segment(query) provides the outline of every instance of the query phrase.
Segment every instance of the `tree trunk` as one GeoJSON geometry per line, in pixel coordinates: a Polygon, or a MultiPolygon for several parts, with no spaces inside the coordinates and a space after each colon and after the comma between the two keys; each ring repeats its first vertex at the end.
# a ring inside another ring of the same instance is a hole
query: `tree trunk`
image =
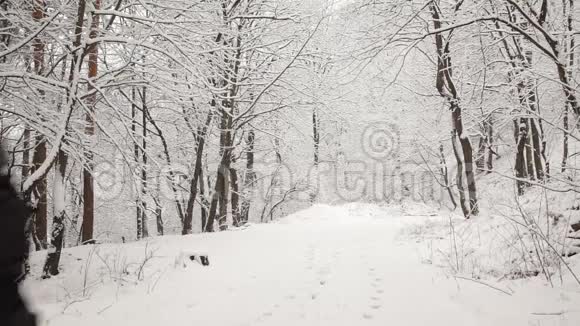
{"type": "Polygon", "coordinates": [[[526,165],[525,160],[525,149],[527,142],[527,126],[522,118],[517,130],[519,130],[518,134],[517,145],[517,150],[515,166],[516,177],[518,180],[516,181],[518,193],[519,195],[523,195],[527,184],[523,179],[528,177],[526,165]]]}
{"type": "Polygon", "coordinates": [[[50,246],[48,250],[48,254],[46,260],[43,270],[42,278],[48,278],[59,274],[59,263],[63,244],[65,228],[66,206],[66,196],[65,183],[67,163],[68,160],[67,155],[63,150],[60,150],[58,156],[57,169],[54,182],[53,191],[53,201],[54,201],[52,230],[50,246]]]}
{"type": "Polygon", "coordinates": [[[487,159],[487,169],[488,169],[487,173],[491,173],[493,170],[493,161],[495,152],[493,148],[494,144],[494,133],[493,118],[491,115],[488,121],[488,141],[487,148],[488,146],[487,159]]]}
{"type": "MultiPolygon", "coordinates": [[[[448,170],[444,153],[444,148],[442,143],[439,148],[440,154],[440,170],[443,178],[444,184],[449,196],[451,202],[455,209],[457,208],[457,204],[451,187],[449,183],[449,179],[448,170]]],[[[454,153],[456,153],[455,146],[454,148],[454,153]]],[[[453,138],[452,141],[454,141],[453,138]]]]}
{"type": "Polygon", "coordinates": [[[487,145],[487,141],[485,136],[480,136],[477,153],[476,162],[477,172],[483,172],[485,168],[486,151],[487,145]]]}
{"type": "Polygon", "coordinates": [[[463,177],[464,171],[463,160],[462,160],[457,147],[456,135],[456,131],[453,131],[451,140],[453,149],[454,155],[456,159],[457,166],[456,179],[457,189],[458,187],[460,205],[463,213],[466,218],[470,218],[470,211],[469,207],[466,202],[464,183],[463,177]]]}
{"type": "Polygon", "coordinates": [[[528,141],[525,147],[524,146],[525,159],[527,170],[527,175],[530,180],[536,180],[536,171],[534,159],[533,160],[534,154],[534,141],[533,143],[534,136],[532,135],[532,131],[531,127],[532,119],[526,119],[526,123],[527,129],[526,127],[527,141],[528,141]]]}
{"type": "MultiPolygon", "coordinates": [[[[28,275],[30,270],[29,261],[29,252],[31,245],[31,239],[33,244],[34,243],[36,251],[43,250],[42,246],[36,235],[36,231],[32,224],[35,220],[35,213],[33,209],[31,209],[31,214],[27,217],[25,225],[26,252],[23,267],[25,271],[25,275],[28,275]]],[[[23,184],[30,172],[30,146],[31,130],[26,126],[23,132],[23,147],[22,162],[21,179],[23,184]]],[[[25,193],[25,202],[30,206],[31,200],[25,193]]]]}
{"type": "Polygon", "coordinates": [[[208,217],[208,212],[207,210],[210,204],[206,197],[205,190],[205,180],[203,171],[203,167],[200,172],[199,183],[199,189],[201,205],[200,204],[201,222],[201,232],[204,232],[208,217]]]}
{"type": "Polygon", "coordinates": [[[319,161],[319,149],[320,143],[319,124],[317,111],[316,107],[313,111],[312,117],[313,127],[313,131],[314,153],[314,165],[318,167],[319,161]]]}
{"type": "Polygon", "coordinates": [[[229,158],[225,157],[226,155],[229,156],[229,150],[227,150],[222,161],[222,166],[218,169],[218,173],[216,182],[216,186],[215,190],[218,195],[219,213],[217,218],[220,231],[227,230],[228,226],[227,221],[227,213],[229,198],[229,185],[230,179],[229,170],[230,172],[229,163],[229,158]]]}
{"type": "Polygon", "coordinates": [[[147,204],[146,199],[148,183],[147,176],[147,166],[148,162],[147,151],[147,125],[148,107],[146,102],[147,100],[147,88],[143,87],[141,96],[142,102],[142,145],[141,152],[142,156],[141,173],[141,199],[142,207],[140,219],[141,219],[142,237],[148,237],[147,208],[147,204]]]}
{"type": "MultiPolygon", "coordinates": [[[[38,243],[38,250],[46,249],[48,244],[47,236],[48,230],[47,221],[48,211],[47,184],[46,177],[44,177],[36,186],[33,191],[35,204],[35,208],[33,214],[34,228],[33,232],[35,243],[38,243]]],[[[47,155],[46,139],[39,133],[36,134],[36,146],[33,155],[33,168],[32,172],[36,171],[46,159],[47,155]]]]}
{"type": "Polygon", "coordinates": [[[319,157],[320,135],[319,126],[319,122],[318,113],[316,108],[314,108],[312,116],[313,130],[314,155],[314,172],[315,174],[314,179],[316,183],[315,188],[310,195],[310,200],[312,204],[316,199],[317,194],[319,190],[319,179],[318,170],[320,158],[319,157]]]}
{"type": "Polygon", "coordinates": [[[231,208],[233,223],[234,226],[237,227],[241,225],[240,220],[239,194],[238,176],[236,168],[230,168],[231,184],[231,208]]]}
{"type": "MultiPolygon", "coordinates": [[[[469,209],[463,209],[464,215],[467,218],[478,214],[478,206],[477,193],[474,169],[473,151],[469,137],[464,130],[462,111],[459,100],[459,96],[453,78],[453,67],[450,55],[450,45],[449,41],[444,39],[442,33],[435,33],[435,39],[438,56],[438,68],[436,82],[436,86],[441,96],[447,100],[451,110],[453,127],[454,128],[453,135],[458,138],[463,156],[462,159],[455,147],[458,170],[461,165],[465,170],[465,176],[469,199],[469,209]]],[[[439,5],[439,1],[433,1],[430,6],[435,30],[439,30],[442,26],[439,5]]],[[[458,182],[458,187],[463,187],[463,184],[458,182]]]]}
{"type": "MultiPolygon", "coordinates": [[[[95,126],[94,115],[97,98],[96,93],[89,95],[87,102],[87,106],[86,121],[85,134],[89,140],[84,153],[85,160],[85,164],[83,168],[83,211],[82,234],[81,242],[84,244],[93,242],[94,218],[94,180],[93,176],[94,164],[94,157],[92,149],[95,145],[93,140],[95,132],[95,126]]],[[[93,82],[98,73],[98,44],[94,44],[87,49],[88,55],[88,79],[93,82]]],[[[99,15],[91,15],[90,30],[89,38],[93,39],[98,36],[99,22],[99,15]]],[[[101,0],[94,0],[94,6],[97,11],[101,6],[101,0]]],[[[94,90],[93,84],[89,83],[88,88],[89,93],[94,90]]]]}
{"type": "Polygon", "coordinates": [[[566,171],[567,167],[567,162],[569,155],[569,138],[568,134],[569,126],[569,105],[565,104],[563,119],[563,130],[564,128],[563,137],[563,153],[561,167],[561,172],[563,173],[566,171]]]}
{"type": "Polygon", "coordinates": [[[163,209],[162,210],[161,191],[161,182],[159,174],[156,179],[156,190],[155,195],[153,199],[155,204],[155,215],[156,219],[157,235],[159,236],[163,236],[164,234],[164,224],[162,215],[163,209]]]}
{"type": "Polygon", "coordinates": [[[207,232],[214,232],[214,224],[216,216],[216,213],[218,201],[218,195],[216,191],[214,191],[214,192],[211,199],[210,206],[208,214],[207,223],[206,223],[204,231],[207,232]]]}
{"type": "MultiPolygon", "coordinates": [[[[35,207],[33,214],[34,228],[32,233],[38,250],[47,249],[47,231],[48,233],[47,222],[48,211],[47,202],[47,182],[45,176],[38,183],[33,191],[35,204],[32,205],[35,207]]],[[[44,40],[38,37],[33,40],[33,67],[35,74],[42,75],[45,68],[45,54],[46,44],[44,40]]],[[[33,154],[33,168],[32,173],[42,165],[46,159],[47,155],[47,149],[45,137],[37,132],[35,138],[35,148],[33,154]]],[[[33,3],[33,10],[32,15],[33,19],[36,23],[40,23],[46,16],[46,4],[44,0],[35,0],[33,3]]],[[[43,96],[44,90],[38,90],[39,94],[43,96]]],[[[28,151],[26,148],[26,159],[28,159],[28,151]]]]}
{"type": "Polygon", "coordinates": [[[241,223],[243,224],[249,222],[249,213],[252,199],[253,195],[253,190],[255,186],[256,177],[254,169],[254,158],[255,136],[254,130],[250,129],[248,133],[247,143],[246,160],[246,171],[244,181],[244,186],[242,203],[241,210],[241,223]]]}
{"type": "MultiPolygon", "coordinates": [[[[134,152],[135,169],[138,169],[140,165],[140,150],[139,145],[137,139],[137,107],[136,102],[137,98],[136,93],[137,93],[135,87],[132,87],[131,92],[131,129],[133,142],[134,152]]],[[[137,240],[141,240],[143,236],[142,231],[143,230],[142,223],[142,201],[141,192],[137,190],[137,195],[135,200],[136,212],[136,224],[137,232],[136,236],[137,240]]]]}
{"type": "Polygon", "coordinates": [[[27,125],[23,131],[22,140],[23,151],[22,154],[22,161],[21,178],[22,184],[30,174],[30,151],[29,147],[31,146],[31,130],[27,125]]]}
{"type": "MultiPolygon", "coordinates": [[[[207,135],[207,131],[211,123],[214,114],[210,111],[206,119],[205,125],[198,131],[197,135],[196,158],[193,177],[190,183],[190,193],[187,204],[186,213],[184,219],[182,231],[183,235],[192,233],[192,226],[194,206],[197,195],[198,183],[200,188],[203,187],[203,165],[203,157],[205,145],[205,139],[207,135]]],[[[202,226],[206,224],[203,222],[202,226]]]]}
{"type": "Polygon", "coordinates": [[[538,120],[532,118],[530,121],[532,136],[532,144],[533,159],[535,171],[535,176],[537,180],[544,180],[545,174],[546,174],[545,159],[543,156],[544,151],[543,148],[542,134],[541,130],[538,125],[538,120]]]}
{"type": "Polygon", "coordinates": [[[233,101],[228,100],[224,100],[222,104],[220,112],[221,116],[220,148],[221,158],[220,164],[218,168],[214,195],[219,205],[219,210],[216,218],[216,211],[212,201],[209,220],[217,219],[220,231],[227,230],[228,226],[227,221],[227,214],[229,198],[230,168],[231,168],[233,144],[232,135],[233,124],[232,117],[232,105],[233,101]]]}
{"type": "Polygon", "coordinates": [[[162,215],[162,208],[160,205],[156,205],[155,212],[156,219],[157,233],[158,236],[163,236],[164,234],[164,225],[162,215]]]}

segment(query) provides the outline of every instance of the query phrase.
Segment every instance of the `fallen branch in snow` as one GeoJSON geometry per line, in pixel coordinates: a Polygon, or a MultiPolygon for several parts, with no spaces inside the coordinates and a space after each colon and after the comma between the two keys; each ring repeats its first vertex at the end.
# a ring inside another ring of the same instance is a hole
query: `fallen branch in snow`
{"type": "Polygon", "coordinates": [[[567,311],[562,311],[558,312],[534,312],[530,313],[533,315],[542,316],[556,316],[563,315],[569,312],[567,311]]]}
{"type": "Polygon", "coordinates": [[[457,279],[460,279],[474,282],[488,287],[496,290],[507,295],[511,296],[514,294],[507,291],[492,285],[479,280],[466,277],[459,276],[457,275],[452,276],[457,279]]]}

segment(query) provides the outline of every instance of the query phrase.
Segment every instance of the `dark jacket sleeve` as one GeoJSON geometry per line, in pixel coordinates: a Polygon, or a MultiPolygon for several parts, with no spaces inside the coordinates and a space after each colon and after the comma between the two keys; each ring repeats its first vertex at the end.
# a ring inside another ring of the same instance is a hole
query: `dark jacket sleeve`
{"type": "Polygon", "coordinates": [[[0,326],[31,326],[35,325],[35,318],[27,309],[18,291],[17,279],[22,276],[22,268],[26,250],[27,252],[25,237],[25,225],[28,214],[26,206],[13,190],[8,179],[0,175],[0,326]]]}

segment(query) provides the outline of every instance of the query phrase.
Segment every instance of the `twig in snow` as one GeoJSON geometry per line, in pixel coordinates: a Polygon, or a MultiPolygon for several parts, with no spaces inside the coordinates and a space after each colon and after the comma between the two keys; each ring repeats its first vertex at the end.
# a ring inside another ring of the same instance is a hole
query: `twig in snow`
{"type": "Polygon", "coordinates": [[[512,296],[512,293],[497,287],[484,282],[476,279],[469,278],[456,275],[452,276],[457,279],[467,280],[468,281],[472,281],[479,284],[484,285],[490,288],[494,289],[507,295],[512,296]]]}

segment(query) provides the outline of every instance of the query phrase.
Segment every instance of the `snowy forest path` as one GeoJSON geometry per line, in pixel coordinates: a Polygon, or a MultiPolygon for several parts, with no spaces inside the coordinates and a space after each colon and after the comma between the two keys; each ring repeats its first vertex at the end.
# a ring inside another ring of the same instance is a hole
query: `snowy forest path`
{"type": "MultiPolygon", "coordinates": [[[[92,292],[87,299],[68,305],[65,312],[51,313],[49,325],[108,325],[112,326],[215,325],[249,326],[258,325],[292,326],[307,325],[398,325],[425,326],[529,325],[530,312],[516,309],[518,299],[477,283],[461,281],[445,274],[444,269],[422,262],[424,244],[419,244],[400,234],[407,226],[421,224],[423,218],[406,216],[400,212],[388,213],[379,208],[335,207],[319,205],[275,223],[264,225],[250,225],[247,229],[183,237],[163,237],[151,239],[147,246],[156,249],[156,257],[147,268],[145,280],[138,287],[118,287],[92,292]],[[174,265],[175,255],[181,250],[201,250],[208,252],[211,265],[204,267],[196,263],[188,263],[186,267],[174,265]]],[[[537,325],[560,325],[556,323],[540,323],[537,325]]]]}

